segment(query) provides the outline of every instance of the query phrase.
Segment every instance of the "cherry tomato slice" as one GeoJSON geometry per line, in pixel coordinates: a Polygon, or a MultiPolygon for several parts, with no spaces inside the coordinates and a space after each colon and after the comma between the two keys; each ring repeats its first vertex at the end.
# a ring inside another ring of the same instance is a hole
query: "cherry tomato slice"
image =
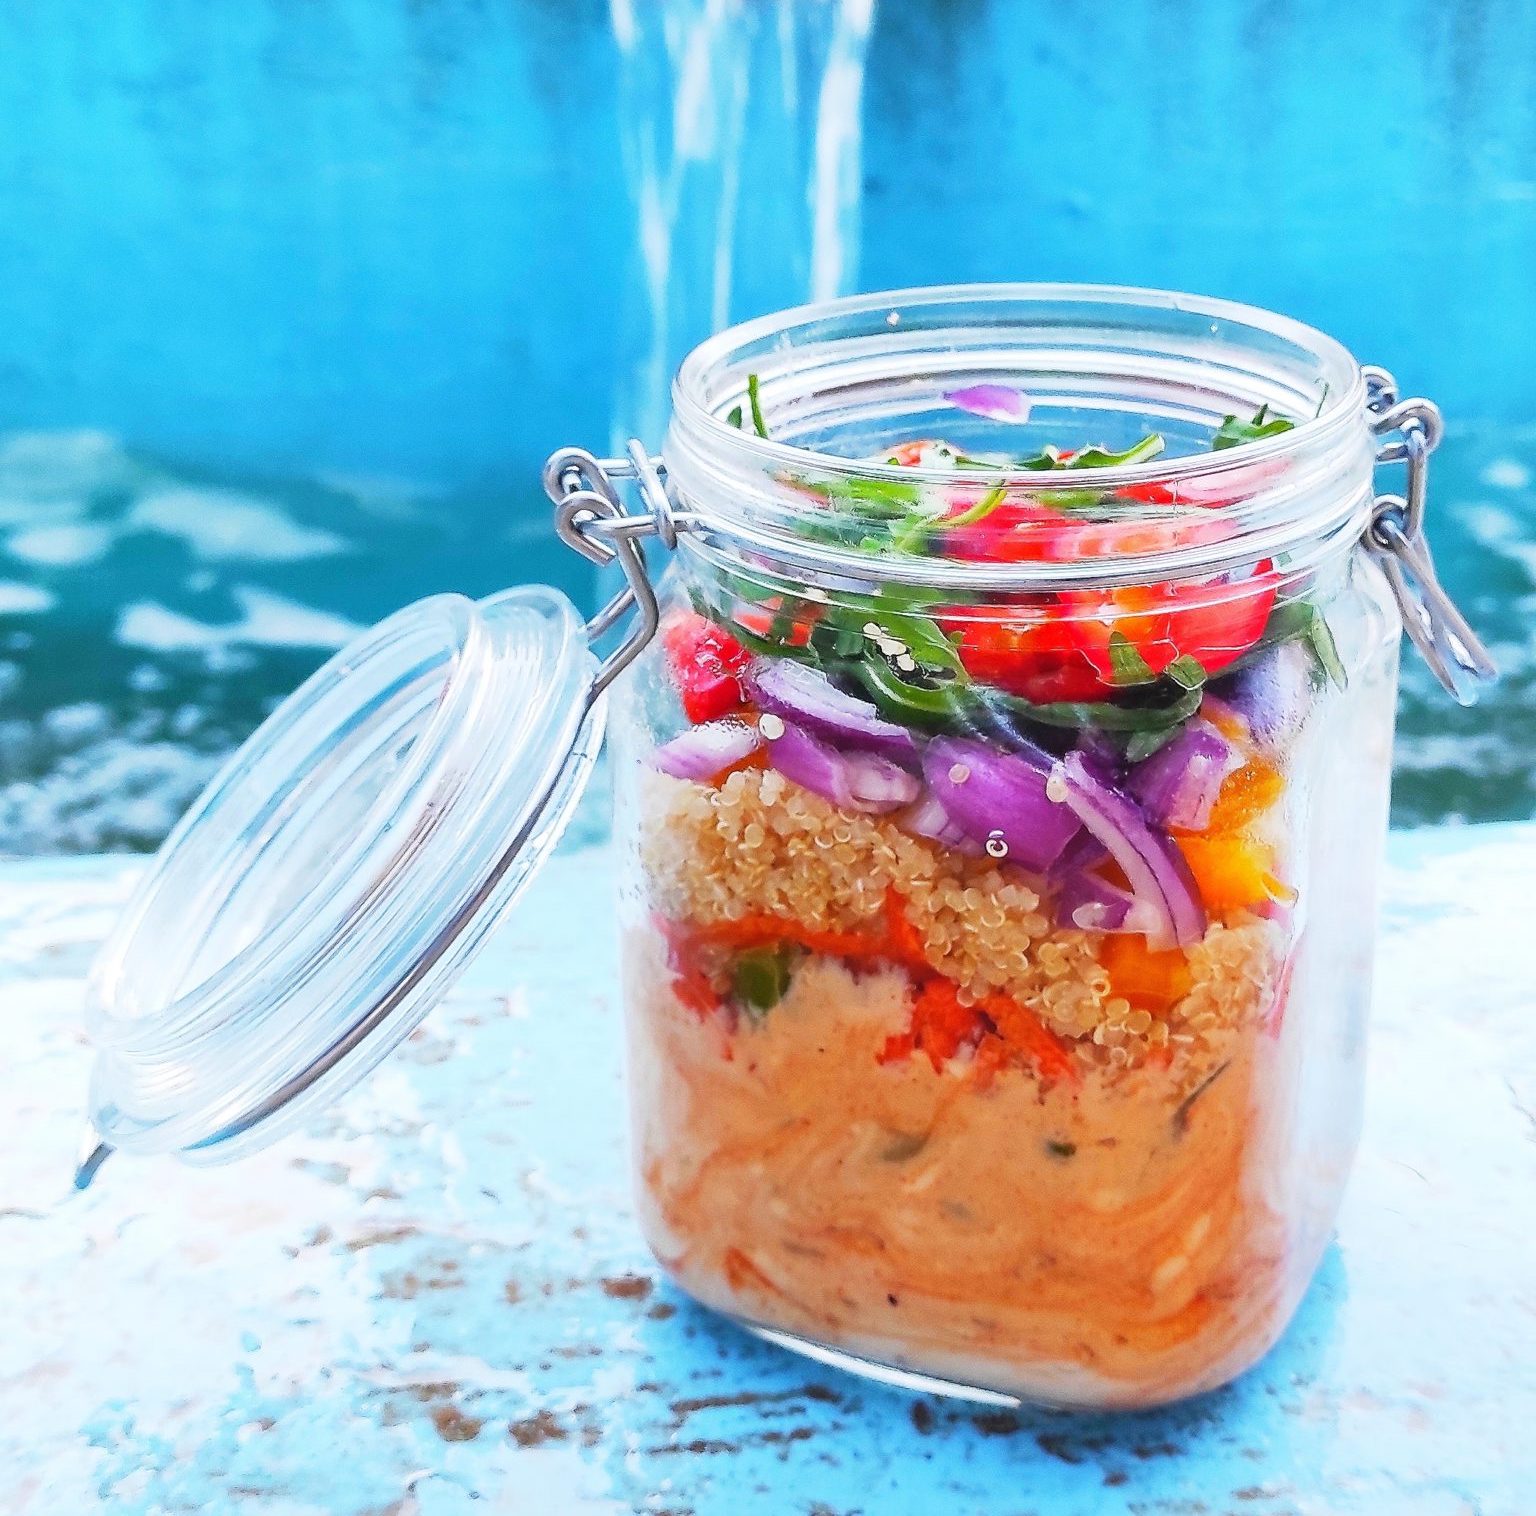
{"type": "Polygon", "coordinates": [[[946,633],[957,640],[957,656],[970,677],[1038,703],[1102,700],[1110,687],[1076,641],[1059,605],[1043,603],[1036,606],[977,609],[962,617],[945,618],[941,624],[946,633]]]}
{"type": "Polygon", "coordinates": [[[1074,592],[1062,597],[1072,640],[1083,656],[1107,683],[1116,677],[1110,639],[1122,635],[1154,674],[1161,674],[1179,657],[1193,657],[1209,675],[1224,669],[1254,645],[1262,633],[1276,599],[1276,578],[1266,563],[1242,584],[1180,583],[1121,587],[1111,591],[1074,592]]]}

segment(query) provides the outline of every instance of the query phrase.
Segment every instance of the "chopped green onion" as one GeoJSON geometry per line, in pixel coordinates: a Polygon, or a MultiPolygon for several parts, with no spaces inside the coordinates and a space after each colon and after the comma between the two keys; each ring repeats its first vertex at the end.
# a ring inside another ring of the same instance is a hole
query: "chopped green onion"
{"type": "Polygon", "coordinates": [[[760,1015],[776,1006],[788,989],[796,956],[793,949],[786,945],[754,949],[743,953],[736,961],[733,973],[733,988],[736,997],[749,1012],[760,1015]]]}

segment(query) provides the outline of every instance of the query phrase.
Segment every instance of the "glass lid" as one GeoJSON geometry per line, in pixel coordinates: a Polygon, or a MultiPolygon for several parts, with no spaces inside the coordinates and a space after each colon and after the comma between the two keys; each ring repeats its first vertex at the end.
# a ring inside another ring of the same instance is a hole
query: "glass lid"
{"type": "Polygon", "coordinates": [[[563,832],[602,742],[603,703],[591,694],[596,665],[580,615],[563,594],[532,585],[476,602],[454,594],[424,599],[387,619],[329,661],[281,706],[223,768],[166,841],[94,965],[88,991],[87,1018],[98,1052],[91,1093],[92,1121],[101,1141],[76,1174],[82,1188],[111,1149],[177,1153],[192,1162],[223,1162],[263,1146],[364,1077],[423,1020],[508,910],[563,832]]]}

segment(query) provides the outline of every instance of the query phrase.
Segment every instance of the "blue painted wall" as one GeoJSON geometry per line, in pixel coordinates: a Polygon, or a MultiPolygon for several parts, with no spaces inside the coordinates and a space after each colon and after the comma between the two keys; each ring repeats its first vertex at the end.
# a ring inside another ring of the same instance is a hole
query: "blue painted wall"
{"type": "Polygon", "coordinates": [[[865,281],[869,286],[952,277],[1102,280],[1201,290],[1277,308],[1331,331],[1363,358],[1395,368],[1403,382],[1436,394],[1451,417],[1536,423],[1536,92],[1536,7],[1524,0],[1352,4],[1315,0],[1136,0],[1112,6],[960,0],[950,5],[887,5],[869,61],[865,281]]]}
{"type": "MultiPolygon", "coordinates": [[[[558,443],[603,444],[633,421],[633,337],[643,296],[622,115],[638,105],[600,0],[16,0],[0,8],[0,852],[151,844],[223,752],[347,630],[417,594],[546,576],[590,596],[588,573],[551,540],[536,471],[558,443]]],[[[1482,714],[1449,713],[1414,671],[1402,712],[1398,818],[1519,815],[1536,810],[1536,361],[1536,4],[1523,0],[1363,5],[1300,0],[1128,0],[1111,8],[1048,0],[877,0],[864,92],[862,287],[968,279],[1092,279],[1185,287],[1275,306],[1323,327],[1444,404],[1453,431],[1436,465],[1434,513],[1446,575],[1500,645],[1506,683],[1482,714]]],[[[793,205],[805,158],[752,106],[739,173],[753,231],[730,313],[750,315],[776,265],[763,214],[793,205]]],[[[807,25],[826,0],[720,0],[726,36],[750,30],[755,87],[776,99],[792,72],[776,36],[786,14],[807,25]]],[[[705,332],[710,303],[688,287],[710,260],[713,230],[687,197],[679,220],[677,349],[705,332]]],[[[674,19],[702,0],[628,0],[654,58],[685,45],[674,19]]],[[[786,271],[806,262],[792,229],[781,240],[786,271]]]]}
{"type": "Polygon", "coordinates": [[[604,433],[623,197],[615,115],[603,107],[613,61],[600,0],[518,0],[505,4],[271,0],[209,5],[198,0],[51,0],[0,9],[0,419],[8,426],[96,426],[185,459],[300,475],[341,467],[462,485],[531,468],[552,435],[604,433]],[[608,209],[593,222],[568,206],[581,195],[608,209]]]}
{"type": "MultiPolygon", "coordinates": [[[[632,222],[620,170],[614,51],[600,0],[313,0],[210,6],[187,0],[21,0],[0,10],[0,416],[8,426],[105,426],[145,446],[198,460],[304,474],[341,466],[476,484],[526,468],[554,437],[606,438],[632,222]]],[[[901,0],[878,9],[866,83],[864,286],[963,278],[1086,278],[1190,287],[1270,304],[1315,322],[1440,395],[1452,415],[1536,421],[1536,368],[1524,351],[1536,324],[1536,7],[1518,0],[1407,5],[1151,0],[1094,8],[1049,0],[901,0]]],[[[751,143],[746,176],[775,174],[775,144],[751,143]]]]}

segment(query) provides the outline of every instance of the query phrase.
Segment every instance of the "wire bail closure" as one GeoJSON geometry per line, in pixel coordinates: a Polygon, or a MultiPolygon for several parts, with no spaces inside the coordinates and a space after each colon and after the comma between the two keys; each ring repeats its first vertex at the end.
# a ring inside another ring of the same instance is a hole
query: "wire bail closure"
{"type": "Polygon", "coordinates": [[[1399,439],[1382,442],[1376,453],[1378,463],[1406,463],[1405,494],[1379,494],[1361,541],[1383,569],[1400,610],[1408,636],[1441,685],[1460,705],[1476,704],[1478,683],[1496,678],[1497,669],[1489,653],[1438,580],[1424,528],[1429,456],[1445,435],[1440,408],[1424,397],[1399,398],[1397,382],[1390,372],[1377,366],[1364,366],[1370,427],[1379,438],[1397,431],[1399,439]]]}
{"type": "Polygon", "coordinates": [[[678,518],[664,483],[665,464],[649,454],[641,442],[631,438],[624,459],[598,458],[585,449],[563,448],[551,455],[543,470],[543,487],[555,506],[555,526],[562,541],[600,568],[617,562],[624,575],[626,586],[585,624],[590,642],[608,632],[631,607],[637,613],[621,644],[605,658],[593,680],[588,702],[595,700],[638,655],[659,628],[659,608],[640,541],[654,535],[668,551],[676,546],[678,530],[688,528],[687,518],[678,518]],[[616,488],[619,481],[635,481],[646,509],[637,515],[627,512],[616,488]]]}

